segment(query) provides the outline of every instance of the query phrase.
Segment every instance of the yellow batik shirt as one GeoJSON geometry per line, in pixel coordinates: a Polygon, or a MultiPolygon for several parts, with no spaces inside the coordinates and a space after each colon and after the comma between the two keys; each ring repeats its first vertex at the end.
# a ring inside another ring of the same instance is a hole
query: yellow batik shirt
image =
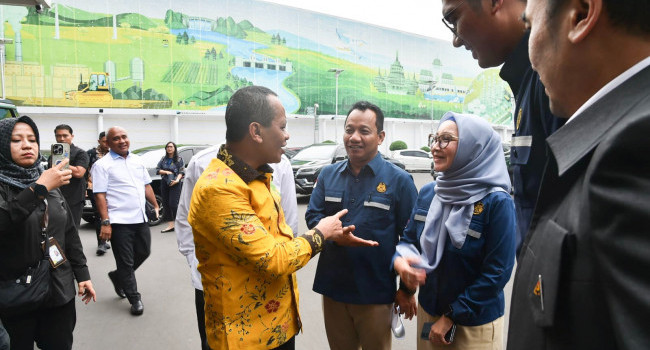
{"type": "Polygon", "coordinates": [[[188,220],[192,227],[204,292],[206,331],[210,347],[214,350],[223,349],[271,349],[281,345],[299,332],[301,326],[298,310],[298,288],[295,273],[322,249],[323,237],[320,232],[310,231],[296,239],[287,224],[280,203],[280,195],[271,183],[272,168],[266,165],[257,170],[250,167],[222,146],[216,159],[211,162],[197,182],[193,191],[188,220]]]}

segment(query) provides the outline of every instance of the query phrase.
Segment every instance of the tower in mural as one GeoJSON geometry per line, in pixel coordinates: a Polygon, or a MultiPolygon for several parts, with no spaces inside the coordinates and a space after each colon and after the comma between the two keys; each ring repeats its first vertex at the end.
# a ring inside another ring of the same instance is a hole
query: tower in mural
{"type": "Polygon", "coordinates": [[[389,74],[381,77],[381,71],[373,80],[373,84],[377,91],[395,95],[415,95],[418,88],[418,84],[414,77],[413,79],[409,79],[405,76],[404,69],[399,60],[399,54],[397,51],[395,60],[391,65],[389,74]]]}

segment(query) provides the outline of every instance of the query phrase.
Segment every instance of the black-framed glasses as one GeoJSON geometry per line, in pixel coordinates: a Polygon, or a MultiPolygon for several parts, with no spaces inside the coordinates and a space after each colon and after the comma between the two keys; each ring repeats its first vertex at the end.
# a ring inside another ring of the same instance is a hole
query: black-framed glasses
{"type": "Polygon", "coordinates": [[[439,136],[435,134],[430,134],[429,137],[429,147],[432,149],[435,144],[438,143],[440,149],[444,149],[448,146],[450,142],[454,141],[458,141],[458,137],[452,136],[453,135],[444,134],[439,136]]]}
{"type": "Polygon", "coordinates": [[[443,15],[442,21],[445,26],[457,37],[458,35],[456,26],[456,22],[452,23],[447,19],[453,14],[454,10],[455,11],[467,0],[464,0],[460,2],[448,12],[447,13],[443,15]]]}

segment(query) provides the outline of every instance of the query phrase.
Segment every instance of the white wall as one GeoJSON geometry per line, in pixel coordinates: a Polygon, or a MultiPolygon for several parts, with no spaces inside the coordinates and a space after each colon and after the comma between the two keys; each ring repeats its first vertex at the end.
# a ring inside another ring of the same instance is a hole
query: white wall
{"type": "MultiPolygon", "coordinates": [[[[87,149],[95,146],[99,132],[117,125],[124,127],[128,132],[132,149],[155,145],[163,145],[170,140],[180,144],[221,144],[225,139],[225,122],[223,112],[200,112],[188,113],[163,110],[133,110],[103,109],[101,114],[97,108],[54,108],[18,107],[20,115],[28,115],[34,119],[39,129],[42,147],[47,148],[50,143],[55,143],[54,129],[57,124],[67,124],[72,127],[75,135],[74,144],[82,148],[87,149]]],[[[381,152],[388,153],[388,147],[394,140],[403,140],[409,148],[419,148],[426,145],[429,133],[436,130],[439,121],[400,119],[387,118],[384,124],[386,135],[385,141],[380,147],[381,152]]],[[[288,147],[304,146],[314,143],[314,118],[310,116],[287,115],[289,136],[288,147]]],[[[319,142],[327,140],[342,142],[345,116],[327,116],[319,116],[319,131],[317,137],[319,142]]],[[[509,142],[512,131],[512,127],[494,126],[495,130],[500,134],[503,140],[509,142]]]]}

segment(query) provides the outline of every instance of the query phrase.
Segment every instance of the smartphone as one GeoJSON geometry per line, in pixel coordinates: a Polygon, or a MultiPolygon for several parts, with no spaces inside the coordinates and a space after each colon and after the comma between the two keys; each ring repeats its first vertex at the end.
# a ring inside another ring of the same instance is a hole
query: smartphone
{"type": "MultiPolygon", "coordinates": [[[[434,323],[432,322],[427,322],[423,324],[423,327],[421,333],[421,338],[424,339],[428,340],[430,331],[434,323]]],[[[450,329],[445,335],[445,340],[450,343],[454,342],[456,329],[457,327],[455,323],[454,323],[450,329]]]]}
{"type": "MultiPolygon", "coordinates": [[[[51,157],[52,161],[51,166],[55,166],[65,159],[70,159],[70,145],[66,143],[55,143],[51,145],[51,157]]],[[[69,168],[69,163],[64,166],[64,170],[69,168]]]]}

